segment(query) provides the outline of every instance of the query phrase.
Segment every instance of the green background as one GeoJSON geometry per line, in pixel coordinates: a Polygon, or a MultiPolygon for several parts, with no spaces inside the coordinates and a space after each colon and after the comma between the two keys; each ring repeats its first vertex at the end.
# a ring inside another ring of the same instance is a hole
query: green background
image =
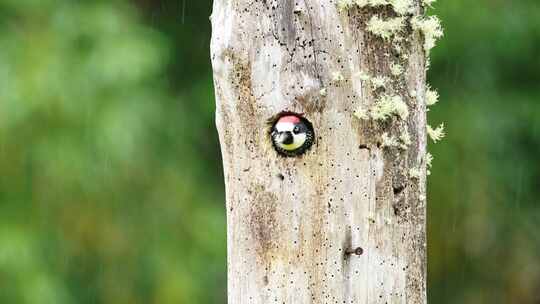
{"type": "MultiPolygon", "coordinates": [[[[226,303],[226,229],[220,152],[214,125],[214,102],[209,52],[211,2],[190,0],[150,1],[0,0],[0,304],[130,303],[226,303]]],[[[436,158],[429,182],[429,303],[540,303],[540,81],[540,7],[537,0],[440,0],[433,11],[442,18],[447,34],[433,52],[429,76],[432,86],[440,90],[441,102],[429,112],[432,126],[444,121],[448,132],[446,140],[429,148],[436,158]]]]}

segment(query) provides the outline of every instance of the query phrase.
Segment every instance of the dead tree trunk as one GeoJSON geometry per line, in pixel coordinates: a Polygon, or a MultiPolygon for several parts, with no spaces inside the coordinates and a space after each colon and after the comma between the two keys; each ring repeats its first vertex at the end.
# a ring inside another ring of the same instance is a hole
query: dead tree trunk
{"type": "Polygon", "coordinates": [[[426,121],[425,86],[426,52],[425,37],[413,23],[423,12],[421,0],[395,1],[393,5],[370,4],[366,1],[304,0],[214,0],[212,55],[217,106],[216,120],[220,136],[225,175],[228,225],[228,296],[230,304],[385,303],[426,303],[426,222],[425,199],[426,169],[426,121]],[[301,114],[313,124],[316,140],[310,150],[298,157],[281,157],[272,147],[268,125],[284,111],[301,114]],[[351,251],[361,247],[364,253],[358,256],[351,251]],[[406,10],[398,6],[403,2],[408,5],[406,10]]]}

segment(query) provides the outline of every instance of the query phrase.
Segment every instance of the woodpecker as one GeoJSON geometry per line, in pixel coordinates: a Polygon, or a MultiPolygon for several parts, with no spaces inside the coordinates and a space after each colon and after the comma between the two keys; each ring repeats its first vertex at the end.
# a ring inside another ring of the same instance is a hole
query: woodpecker
{"type": "Polygon", "coordinates": [[[313,143],[314,137],[314,132],[311,124],[305,119],[296,115],[284,115],[279,118],[272,127],[271,134],[273,144],[278,153],[284,156],[290,157],[299,156],[309,149],[313,143]]]}

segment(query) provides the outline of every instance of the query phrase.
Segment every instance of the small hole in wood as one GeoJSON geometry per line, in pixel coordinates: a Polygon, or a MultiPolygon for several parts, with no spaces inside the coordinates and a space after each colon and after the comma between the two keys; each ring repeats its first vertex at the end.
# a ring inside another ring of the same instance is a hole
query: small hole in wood
{"type": "Polygon", "coordinates": [[[272,119],[271,120],[271,127],[269,136],[274,148],[279,155],[286,157],[296,157],[300,156],[310,149],[314,142],[315,134],[312,124],[301,114],[290,112],[281,112],[272,119]]]}

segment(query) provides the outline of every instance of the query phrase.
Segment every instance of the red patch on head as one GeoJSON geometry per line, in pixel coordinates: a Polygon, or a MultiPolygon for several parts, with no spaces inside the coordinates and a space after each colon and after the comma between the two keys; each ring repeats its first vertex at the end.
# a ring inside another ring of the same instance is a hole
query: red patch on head
{"type": "Polygon", "coordinates": [[[298,116],[292,115],[287,115],[280,118],[279,117],[278,123],[291,123],[296,124],[300,122],[300,118],[298,116]]]}

